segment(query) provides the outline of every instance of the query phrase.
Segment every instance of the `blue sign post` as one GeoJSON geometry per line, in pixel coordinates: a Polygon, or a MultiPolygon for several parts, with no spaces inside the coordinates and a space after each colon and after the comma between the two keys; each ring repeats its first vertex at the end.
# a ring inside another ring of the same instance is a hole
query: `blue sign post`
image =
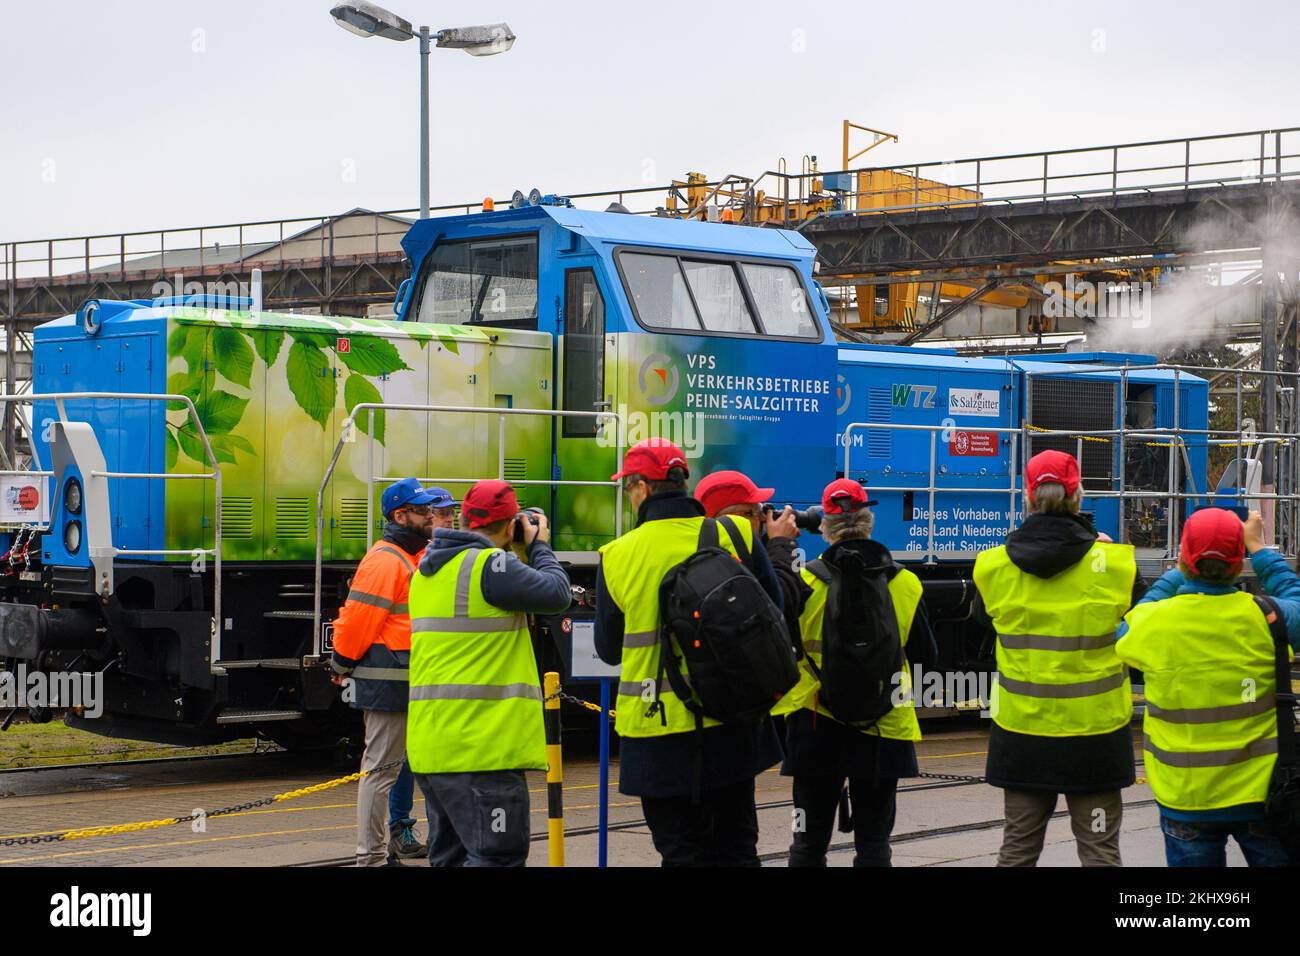
{"type": "Polygon", "coordinates": [[[598,821],[598,867],[603,868],[607,866],[608,810],[608,791],[610,732],[608,714],[611,701],[611,678],[602,677],[600,681],[601,695],[600,700],[601,710],[599,736],[599,798],[598,821]]]}
{"type": "Polygon", "coordinates": [[[570,677],[575,680],[598,680],[600,687],[599,766],[598,843],[598,867],[607,867],[610,742],[610,722],[608,716],[613,697],[612,688],[621,670],[619,666],[611,666],[601,661],[595,651],[594,640],[594,621],[570,620],[571,644],[570,677]]]}

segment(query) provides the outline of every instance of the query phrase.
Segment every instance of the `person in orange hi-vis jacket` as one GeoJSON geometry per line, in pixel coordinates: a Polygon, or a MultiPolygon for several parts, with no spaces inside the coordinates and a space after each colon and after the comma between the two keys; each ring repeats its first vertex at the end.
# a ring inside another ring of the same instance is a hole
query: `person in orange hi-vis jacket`
{"type": "Polygon", "coordinates": [[[335,682],[344,687],[345,699],[364,714],[365,746],[362,761],[363,776],[358,787],[356,865],[379,866],[404,858],[424,856],[426,849],[414,835],[412,813],[413,781],[405,756],[411,623],[407,604],[410,580],[436,527],[453,525],[455,500],[442,488],[425,489],[415,478],[404,478],[385,489],[380,503],[387,522],[382,536],[363,557],[352,579],[349,594],[334,624],[332,664],[335,682]],[[390,825],[385,826],[385,801],[390,825]]]}

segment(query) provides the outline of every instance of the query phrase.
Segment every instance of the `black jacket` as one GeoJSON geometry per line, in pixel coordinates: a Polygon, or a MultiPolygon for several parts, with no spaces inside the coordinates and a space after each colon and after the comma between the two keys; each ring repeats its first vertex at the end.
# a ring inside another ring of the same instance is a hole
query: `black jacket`
{"type": "MultiPolygon", "coordinates": [[[[847,777],[869,779],[874,787],[881,781],[916,776],[919,771],[914,743],[867,734],[804,708],[786,716],[786,756],[782,766],[782,775],[847,777]]],[[[937,659],[937,648],[922,601],[917,607],[905,645],[905,653],[909,668],[933,669],[937,659]]],[[[865,550],[883,566],[895,566],[890,551],[879,543],[868,539],[851,542],[854,547],[865,550]]],[[[804,585],[806,591],[794,616],[796,623],[811,590],[804,585]]]]}
{"type": "MultiPolygon", "coordinates": [[[[623,794],[655,798],[691,796],[696,788],[695,767],[702,767],[699,789],[706,792],[746,780],[776,764],[781,758],[780,745],[771,721],[765,717],[755,721],[711,727],[697,733],[678,733],[657,737],[620,739],[619,791],[623,794]],[[697,746],[702,748],[702,759],[697,763],[697,746]]],[[[625,625],[624,615],[612,599],[606,587],[602,569],[598,568],[596,586],[596,617],[594,639],[597,655],[608,664],[620,663],[625,625]]],[[[684,491],[671,491],[649,496],[639,508],[637,524],[662,519],[705,516],[703,506],[684,491]]],[[[782,594],[766,550],[757,546],[750,551],[748,567],[778,607],[782,607],[782,594]]]]}
{"type": "Polygon", "coordinates": [[[764,544],[774,575],[782,594],[781,606],[793,647],[798,648],[800,641],[799,618],[807,598],[813,592],[795,568],[795,552],[798,539],[779,537],[775,538],[764,538],[764,544]]]}
{"type": "MultiPolygon", "coordinates": [[[[991,785],[1011,789],[1046,790],[1061,793],[1083,793],[1120,789],[1135,783],[1133,742],[1129,725],[1108,733],[1073,737],[1046,737],[1009,731],[991,724],[986,774],[991,785]]],[[[1009,559],[1022,571],[1040,578],[1051,578],[1081,561],[1095,543],[1098,534],[1085,516],[1033,514],[1005,539],[1009,559]]],[[[991,626],[990,619],[977,592],[973,610],[975,617],[991,626]]],[[[1134,580],[1132,600],[1135,604],[1147,588],[1139,573],[1134,580]]]]}

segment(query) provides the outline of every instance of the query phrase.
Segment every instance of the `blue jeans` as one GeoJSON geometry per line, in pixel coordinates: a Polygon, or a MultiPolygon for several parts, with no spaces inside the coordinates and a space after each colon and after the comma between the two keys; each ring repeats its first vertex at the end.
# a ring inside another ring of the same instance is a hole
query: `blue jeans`
{"type": "Polygon", "coordinates": [[[408,762],[404,761],[398,776],[389,793],[389,804],[388,823],[390,831],[414,825],[416,821],[412,816],[414,789],[415,784],[413,775],[408,762]]]}
{"type": "Polygon", "coordinates": [[[1226,867],[1226,841],[1230,835],[1235,839],[1250,867],[1284,867],[1290,864],[1288,855],[1282,844],[1269,830],[1266,824],[1259,822],[1191,822],[1175,820],[1161,814],[1161,830],[1164,835],[1167,863],[1168,867],[1226,867]]]}

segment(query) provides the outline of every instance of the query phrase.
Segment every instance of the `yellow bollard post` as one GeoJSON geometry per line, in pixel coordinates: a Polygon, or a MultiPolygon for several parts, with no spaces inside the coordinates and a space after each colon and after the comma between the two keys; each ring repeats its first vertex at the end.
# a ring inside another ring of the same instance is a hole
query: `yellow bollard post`
{"type": "Polygon", "coordinates": [[[564,867],[565,861],[562,784],[563,777],[560,721],[560,701],[558,695],[560,688],[560,674],[548,671],[544,676],[545,713],[544,718],[548,760],[547,785],[549,865],[553,867],[564,867]]]}

